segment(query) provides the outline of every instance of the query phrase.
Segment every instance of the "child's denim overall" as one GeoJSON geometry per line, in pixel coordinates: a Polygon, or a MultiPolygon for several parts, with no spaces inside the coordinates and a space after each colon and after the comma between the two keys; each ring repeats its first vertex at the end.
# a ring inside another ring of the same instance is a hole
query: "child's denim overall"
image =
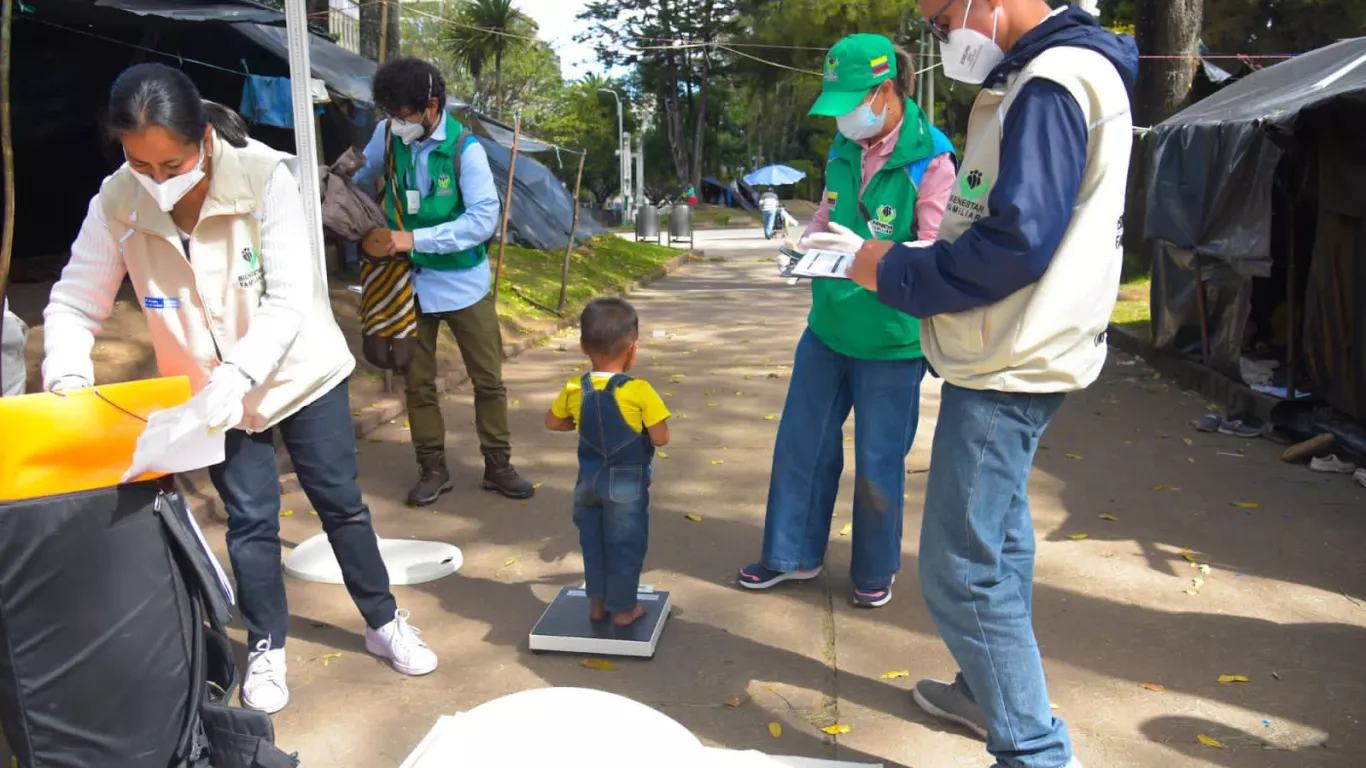
{"type": "Polygon", "coordinates": [[[623,417],[615,397],[616,390],[632,379],[624,374],[614,374],[602,390],[595,390],[589,373],[582,376],[582,401],[579,423],[579,475],[574,495],[574,521],[579,530],[585,569],[586,591],[591,598],[603,598],[609,612],[631,611],[636,605],[636,594],[648,542],[648,503],[654,446],[648,434],[634,430],[623,417]]]}

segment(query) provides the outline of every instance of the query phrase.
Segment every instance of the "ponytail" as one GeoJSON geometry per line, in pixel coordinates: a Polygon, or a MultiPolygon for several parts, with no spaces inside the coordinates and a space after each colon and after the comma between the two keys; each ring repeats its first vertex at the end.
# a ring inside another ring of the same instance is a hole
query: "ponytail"
{"type": "Polygon", "coordinates": [[[203,99],[203,105],[206,115],[208,124],[212,125],[218,137],[233,147],[242,148],[247,145],[248,135],[248,128],[246,122],[238,113],[219,103],[203,99]]]}
{"type": "Polygon", "coordinates": [[[899,45],[894,45],[894,52],[897,63],[897,76],[894,82],[894,87],[899,98],[904,100],[912,97],[915,92],[916,78],[915,61],[911,54],[899,45]]]}

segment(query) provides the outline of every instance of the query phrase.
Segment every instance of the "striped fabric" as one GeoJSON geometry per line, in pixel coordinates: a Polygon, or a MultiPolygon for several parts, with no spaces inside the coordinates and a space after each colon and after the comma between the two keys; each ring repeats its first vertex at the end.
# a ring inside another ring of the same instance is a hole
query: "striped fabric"
{"type": "MultiPolygon", "coordinates": [[[[361,266],[362,288],[360,313],[362,322],[362,350],[367,360],[382,369],[404,370],[411,360],[416,343],[416,305],[410,263],[406,254],[397,254],[391,257],[373,240],[377,235],[383,241],[383,230],[376,230],[367,235],[362,245],[363,258],[361,266]]],[[[392,152],[387,152],[386,195],[392,194],[397,203],[398,197],[392,152]]],[[[402,205],[394,204],[398,229],[404,230],[402,205]]]]}

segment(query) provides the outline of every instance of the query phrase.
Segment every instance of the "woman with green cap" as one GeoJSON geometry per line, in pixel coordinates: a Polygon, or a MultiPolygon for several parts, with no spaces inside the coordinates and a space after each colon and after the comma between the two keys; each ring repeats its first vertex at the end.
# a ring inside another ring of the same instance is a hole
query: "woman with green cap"
{"type": "MultiPolygon", "coordinates": [[[[851,575],[854,605],[871,608],[887,604],[900,562],[906,461],[918,424],[920,385],[927,368],[920,346],[918,320],[878,302],[877,295],[847,280],[812,281],[812,305],[806,330],[796,349],[793,372],[775,446],[761,559],[738,572],[740,586],[761,591],[788,580],[814,579],[822,567],[844,461],[843,426],[852,408],[858,415],[854,441],[856,479],[853,512],[851,575]]],[[[820,248],[855,254],[867,238],[901,242],[934,240],[956,172],[952,145],[911,98],[915,73],[910,57],[881,35],[859,34],[844,38],[830,50],[824,62],[822,92],[809,113],[835,118],[839,129],[827,160],[825,196],[796,249],[820,248]]]]}

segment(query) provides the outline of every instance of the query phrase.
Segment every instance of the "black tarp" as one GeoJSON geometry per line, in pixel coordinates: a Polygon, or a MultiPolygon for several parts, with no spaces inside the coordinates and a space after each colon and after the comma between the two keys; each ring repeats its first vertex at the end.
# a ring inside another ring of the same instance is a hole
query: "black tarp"
{"type": "MultiPolygon", "coordinates": [[[[558,250],[566,247],[573,217],[573,204],[571,192],[549,169],[532,158],[522,155],[519,147],[514,177],[512,201],[509,212],[508,242],[539,250],[558,250]]],[[[479,140],[487,155],[501,202],[505,204],[506,182],[511,151],[492,139],[481,136],[479,140]]],[[[574,239],[581,242],[606,230],[590,217],[580,216],[574,239]]]]}
{"type": "Polygon", "coordinates": [[[1366,418],[1366,196],[1366,146],[1360,136],[1366,121],[1366,37],[1336,43],[1250,74],[1154,127],[1145,232],[1155,250],[1152,308],[1153,343],[1159,348],[1199,360],[1207,348],[1211,367],[1237,380],[1242,357],[1268,339],[1279,338],[1285,348],[1267,354],[1282,356],[1282,377],[1290,368],[1297,372],[1296,390],[1307,389],[1354,418],[1366,418]]]}

